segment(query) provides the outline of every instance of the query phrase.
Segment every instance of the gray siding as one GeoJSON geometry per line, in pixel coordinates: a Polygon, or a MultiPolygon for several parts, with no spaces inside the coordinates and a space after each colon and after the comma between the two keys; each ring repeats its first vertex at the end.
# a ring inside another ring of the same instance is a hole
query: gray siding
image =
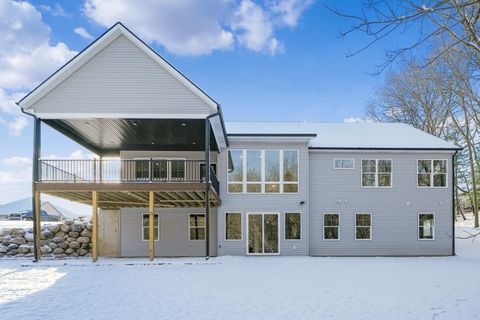
{"type": "Polygon", "coordinates": [[[206,103],[182,84],[123,35],[117,38],[109,45],[40,100],[35,104],[35,112],[50,113],[101,113],[138,115],[143,114],[207,114],[212,112],[206,103]]]}
{"type": "Polygon", "coordinates": [[[219,255],[245,255],[247,238],[246,233],[246,212],[276,212],[280,213],[280,255],[308,255],[308,226],[307,222],[308,216],[308,151],[306,143],[243,143],[231,141],[230,149],[297,149],[299,153],[299,194],[231,194],[227,193],[227,152],[225,151],[219,154],[219,163],[218,168],[220,184],[220,195],[222,200],[222,204],[218,212],[218,227],[219,231],[218,240],[218,251],[219,255]],[[302,240],[284,240],[284,212],[302,212],[302,240]],[[225,212],[242,212],[242,240],[239,241],[225,240],[225,212]],[[300,205],[301,200],[305,202],[305,205],[300,205]]]}
{"type": "MultiPolygon", "coordinates": [[[[168,257],[197,256],[205,256],[205,241],[201,241],[197,240],[193,241],[189,240],[189,224],[188,217],[189,213],[204,213],[204,208],[162,208],[154,211],[159,214],[160,234],[160,241],[155,241],[155,256],[168,257]]],[[[148,209],[136,208],[125,208],[121,210],[120,253],[122,257],[144,257],[148,256],[148,241],[142,241],[142,214],[148,213],[148,209]]],[[[216,226],[217,216],[217,211],[215,208],[210,210],[210,256],[217,256],[217,230],[216,226]]]]}
{"type": "Polygon", "coordinates": [[[452,255],[452,204],[451,153],[414,153],[410,152],[368,153],[319,152],[311,151],[310,156],[310,255],[345,255],[350,256],[363,255],[452,255]],[[361,159],[393,159],[392,188],[361,188],[361,159]],[[417,159],[448,159],[448,188],[417,188],[417,159]],[[323,216],[324,212],[340,213],[340,241],[323,241],[323,216]],[[372,240],[356,240],[354,235],[355,223],[354,217],[356,212],[368,212],[372,214],[372,240]],[[435,212],[435,240],[418,240],[418,212],[435,212]],[[333,158],[355,158],[355,170],[333,170],[333,158]]]}

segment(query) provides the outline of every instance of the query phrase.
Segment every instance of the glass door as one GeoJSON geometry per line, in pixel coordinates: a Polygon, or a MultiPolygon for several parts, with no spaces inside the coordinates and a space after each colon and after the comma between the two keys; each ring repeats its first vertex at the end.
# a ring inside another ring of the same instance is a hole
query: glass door
{"type": "Polygon", "coordinates": [[[252,255],[274,255],[279,254],[279,213],[248,213],[248,226],[247,237],[248,235],[247,244],[247,254],[252,255]]]}

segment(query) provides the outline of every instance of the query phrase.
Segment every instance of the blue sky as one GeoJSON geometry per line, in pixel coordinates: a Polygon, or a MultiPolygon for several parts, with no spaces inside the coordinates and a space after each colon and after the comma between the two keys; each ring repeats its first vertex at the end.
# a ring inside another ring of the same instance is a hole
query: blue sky
{"type": "MultiPolygon", "coordinates": [[[[9,0],[0,4],[0,33],[5,32],[9,37],[0,39],[0,74],[9,76],[0,81],[0,136],[2,141],[0,151],[0,204],[30,195],[28,163],[32,152],[32,121],[20,115],[11,102],[16,100],[63,64],[69,58],[86,46],[117,20],[121,21],[222,105],[227,121],[257,120],[268,121],[318,121],[341,122],[348,118],[362,118],[367,100],[372,97],[375,88],[382,82],[383,76],[373,76],[367,73],[383,62],[384,48],[402,41],[404,36],[400,34],[354,57],[347,58],[345,53],[363,46],[368,40],[359,33],[345,39],[339,37],[340,31],[346,30],[351,23],[326,9],[325,3],[354,12],[359,10],[353,1],[279,0],[264,1],[240,0],[178,1],[184,5],[180,13],[172,4],[176,1],[161,1],[119,0],[114,3],[109,0],[32,1],[24,3],[9,0]],[[1,59],[19,56],[18,52],[23,52],[17,65],[1,59]],[[184,43],[193,38],[192,45],[184,43]]],[[[84,157],[89,152],[44,125],[42,156],[73,157],[84,157]]]]}

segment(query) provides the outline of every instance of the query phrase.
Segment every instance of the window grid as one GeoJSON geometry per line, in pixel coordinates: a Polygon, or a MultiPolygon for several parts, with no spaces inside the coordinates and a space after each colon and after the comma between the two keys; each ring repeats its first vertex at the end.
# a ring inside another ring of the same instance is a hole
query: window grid
{"type": "Polygon", "coordinates": [[[200,214],[194,213],[196,214],[189,214],[189,240],[194,241],[201,240],[205,240],[205,214],[200,214]]]}
{"type": "Polygon", "coordinates": [[[434,240],[435,238],[435,217],[434,213],[419,213],[418,216],[418,240],[434,240]]]}
{"type": "Polygon", "coordinates": [[[371,228],[372,223],[371,214],[369,213],[356,213],[355,216],[355,240],[370,240],[372,239],[371,228]]]}
{"type": "MultiPolygon", "coordinates": [[[[149,239],[149,214],[143,214],[142,219],[142,240],[144,241],[148,241],[149,239]]],[[[159,241],[159,216],[158,214],[154,214],[154,229],[155,227],[154,234],[154,241],[159,241]]]]}
{"type": "Polygon", "coordinates": [[[323,240],[326,241],[331,241],[340,240],[340,235],[339,231],[340,223],[339,214],[337,213],[324,213],[323,218],[323,240]]]}
{"type": "Polygon", "coordinates": [[[445,188],[449,185],[447,183],[448,175],[448,161],[445,159],[417,159],[417,187],[422,188],[445,188]]]}
{"type": "Polygon", "coordinates": [[[389,159],[361,159],[361,188],[392,188],[393,164],[393,160],[389,159]]]}

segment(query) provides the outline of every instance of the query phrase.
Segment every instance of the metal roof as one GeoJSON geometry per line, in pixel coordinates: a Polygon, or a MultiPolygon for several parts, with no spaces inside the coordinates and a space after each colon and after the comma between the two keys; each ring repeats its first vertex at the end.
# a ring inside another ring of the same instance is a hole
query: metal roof
{"type": "Polygon", "coordinates": [[[249,136],[254,135],[265,136],[269,135],[274,136],[279,136],[283,135],[287,136],[296,135],[317,135],[311,138],[309,144],[310,148],[329,149],[437,149],[453,150],[460,149],[458,146],[410,126],[402,123],[378,123],[374,122],[356,123],[332,123],[310,122],[226,122],[226,128],[228,136],[237,136],[242,135],[249,136]]]}

